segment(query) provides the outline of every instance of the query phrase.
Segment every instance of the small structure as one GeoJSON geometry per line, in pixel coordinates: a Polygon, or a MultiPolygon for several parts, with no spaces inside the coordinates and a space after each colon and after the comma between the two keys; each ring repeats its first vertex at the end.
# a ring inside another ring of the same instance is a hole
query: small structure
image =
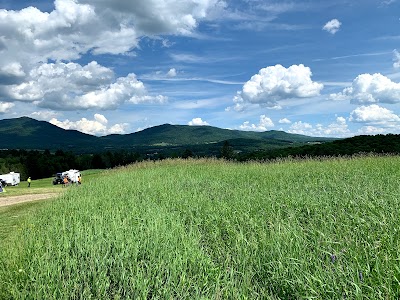
{"type": "Polygon", "coordinates": [[[6,182],[7,185],[15,186],[19,184],[20,182],[20,173],[11,172],[7,174],[4,174],[0,175],[0,179],[6,182]]]}

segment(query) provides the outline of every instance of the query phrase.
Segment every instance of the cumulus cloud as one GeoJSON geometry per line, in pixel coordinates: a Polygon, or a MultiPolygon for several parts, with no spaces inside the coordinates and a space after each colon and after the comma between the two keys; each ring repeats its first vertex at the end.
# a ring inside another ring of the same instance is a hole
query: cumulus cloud
{"type": "Polygon", "coordinates": [[[20,84],[10,85],[3,89],[3,94],[9,98],[16,100],[33,102],[40,107],[49,108],[59,110],[88,109],[94,108],[101,109],[114,109],[126,102],[130,102],[135,104],[148,102],[155,103],[163,103],[167,100],[163,95],[153,96],[149,95],[143,83],[136,78],[135,74],[129,74],[128,76],[115,79],[114,73],[111,69],[104,67],[94,61],[84,66],[74,63],[64,63],[60,62],[43,64],[30,71],[27,81],[20,84]]]}
{"type": "Polygon", "coordinates": [[[209,125],[209,123],[205,121],[204,121],[200,118],[193,118],[192,120],[188,122],[188,125],[193,126],[204,126],[209,125]]]}
{"type": "Polygon", "coordinates": [[[394,60],[393,67],[396,68],[400,68],[400,54],[397,50],[396,48],[393,52],[393,62],[394,60]]]}
{"type": "Polygon", "coordinates": [[[171,68],[167,73],[167,77],[175,77],[177,76],[177,72],[175,68],[171,68]]]}
{"type": "Polygon", "coordinates": [[[262,115],[261,114],[260,119],[258,124],[250,124],[250,122],[248,121],[244,122],[240,127],[241,130],[250,131],[258,131],[260,132],[269,130],[267,129],[275,126],[273,122],[270,118],[265,116],[266,115],[262,115]]]}
{"type": "Polygon", "coordinates": [[[339,20],[335,19],[332,19],[323,26],[323,30],[324,30],[332,34],[335,34],[340,28],[342,24],[339,20]]]}
{"type": "Polygon", "coordinates": [[[0,102],[0,113],[5,113],[9,111],[13,106],[14,108],[14,104],[12,103],[4,102],[0,102]]]}
{"type": "Polygon", "coordinates": [[[280,124],[291,124],[291,121],[289,119],[285,118],[281,119],[278,121],[280,124]]]}
{"type": "Polygon", "coordinates": [[[338,137],[346,137],[351,135],[348,125],[344,117],[337,117],[335,121],[329,125],[325,126],[321,124],[317,124],[314,126],[309,123],[300,121],[293,123],[288,131],[290,133],[312,136],[338,137]]]}
{"type": "Polygon", "coordinates": [[[350,135],[350,131],[348,127],[346,119],[343,117],[337,117],[335,122],[330,124],[326,127],[319,125],[318,124],[316,129],[317,135],[326,136],[333,136],[342,137],[350,135]]]}
{"type": "Polygon", "coordinates": [[[392,111],[374,104],[372,105],[359,107],[352,111],[348,120],[355,123],[358,123],[364,125],[359,129],[357,133],[360,134],[373,135],[377,134],[394,133],[400,133],[400,116],[397,115],[392,111]]]}
{"type": "Polygon", "coordinates": [[[351,86],[346,88],[340,93],[330,95],[330,99],[335,100],[350,100],[351,103],[358,104],[383,103],[396,103],[400,102],[400,83],[396,83],[392,81],[388,78],[378,73],[372,74],[362,74],[358,76],[353,82],[351,86]]]}
{"type": "Polygon", "coordinates": [[[109,53],[114,54],[126,53],[137,46],[140,37],[166,34],[191,35],[200,21],[209,17],[213,11],[222,9],[224,0],[189,0],[184,2],[177,0],[162,0],[156,1],[138,0],[133,2],[128,0],[115,1],[111,0],[54,0],[55,9],[50,12],[43,12],[32,6],[18,11],[0,10],[0,34],[3,44],[7,45],[4,61],[9,61],[10,56],[23,58],[23,53],[29,56],[23,61],[46,61],[42,58],[59,59],[76,59],[83,53],[90,51],[95,54],[109,53]]]}
{"type": "Polygon", "coordinates": [[[306,135],[310,134],[311,130],[313,127],[312,125],[306,122],[299,121],[294,123],[293,123],[288,131],[290,133],[301,134],[306,135]]]}
{"type": "Polygon", "coordinates": [[[271,66],[261,69],[258,74],[253,75],[250,80],[245,83],[241,91],[238,91],[233,100],[235,104],[235,109],[240,111],[244,109],[247,104],[257,104],[271,108],[279,106],[277,102],[281,100],[293,98],[304,98],[313,97],[319,95],[324,85],[311,80],[312,74],[310,68],[301,64],[299,65],[293,65],[288,68],[286,68],[281,65],[271,66]]]}
{"type": "MultiPolygon", "coordinates": [[[[34,7],[30,7],[19,10],[0,9],[0,99],[27,101],[37,101],[38,105],[60,109],[96,107],[103,108],[112,108],[122,102],[113,88],[122,84],[123,79],[110,83],[110,77],[114,76],[112,71],[104,67],[89,65],[80,67],[75,64],[69,65],[63,62],[76,60],[88,53],[95,54],[122,54],[127,55],[138,46],[140,39],[145,36],[159,39],[158,35],[193,35],[200,21],[208,19],[225,6],[223,0],[189,0],[184,2],[177,0],[160,0],[156,1],[138,0],[133,2],[128,0],[113,1],[109,0],[54,0],[54,10],[45,13],[34,7]],[[84,73],[90,66],[97,70],[88,78],[84,73]],[[75,104],[81,98],[90,100],[90,105],[75,104]],[[101,97],[106,94],[112,94],[113,99],[109,101],[101,97]],[[48,64],[53,60],[56,64],[48,64]],[[103,72],[102,76],[95,72],[103,72]],[[68,84],[74,88],[66,88],[68,84]],[[70,67],[77,68],[74,72],[70,67]],[[97,100],[101,105],[94,104],[97,100]],[[60,85],[55,84],[58,79],[60,85]],[[47,84],[45,79],[50,79],[47,84]]],[[[132,99],[139,82],[128,75],[122,93],[132,99]]],[[[141,94],[132,101],[149,101],[148,95],[141,94]]],[[[172,69],[169,75],[173,75],[172,69]]]]}
{"type": "Polygon", "coordinates": [[[351,112],[349,120],[352,122],[361,123],[367,123],[378,124],[388,126],[400,123],[400,117],[389,110],[385,108],[379,106],[375,104],[367,106],[362,106],[357,108],[351,112]]]}
{"type": "Polygon", "coordinates": [[[108,126],[108,121],[104,115],[98,114],[94,114],[94,120],[90,120],[85,118],[74,122],[67,119],[63,121],[60,121],[53,117],[49,122],[52,124],[67,130],[77,130],[81,132],[93,135],[96,135],[121,134],[125,133],[128,124],[125,123],[115,124],[109,127],[108,126]]]}
{"type": "Polygon", "coordinates": [[[372,126],[364,126],[358,130],[357,133],[363,135],[372,135],[383,134],[387,133],[387,130],[384,128],[372,126]]]}
{"type": "Polygon", "coordinates": [[[55,118],[60,114],[54,111],[46,110],[41,110],[43,111],[38,111],[31,113],[31,116],[36,119],[42,120],[46,120],[46,121],[50,119],[55,118]]]}

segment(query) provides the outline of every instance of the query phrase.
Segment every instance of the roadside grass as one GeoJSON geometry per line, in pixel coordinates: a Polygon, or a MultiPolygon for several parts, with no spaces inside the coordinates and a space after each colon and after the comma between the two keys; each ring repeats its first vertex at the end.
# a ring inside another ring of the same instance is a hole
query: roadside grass
{"type": "Polygon", "coordinates": [[[146,162],[105,172],[95,180],[62,194],[58,201],[50,201],[31,218],[26,218],[7,239],[0,252],[0,299],[11,299],[320,299],[400,299],[400,293],[400,184],[400,157],[369,157],[308,160],[283,160],[272,163],[252,163],[238,164],[215,160],[167,160],[160,162],[146,162]]]}

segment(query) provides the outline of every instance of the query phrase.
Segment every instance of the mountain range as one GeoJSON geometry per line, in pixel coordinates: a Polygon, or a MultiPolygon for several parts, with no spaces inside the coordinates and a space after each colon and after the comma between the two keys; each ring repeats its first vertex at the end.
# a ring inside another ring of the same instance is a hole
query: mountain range
{"type": "Polygon", "coordinates": [[[210,126],[171,125],[165,124],[148,128],[138,132],[127,134],[115,134],[99,137],[87,134],[74,130],[66,130],[45,121],[40,121],[27,117],[0,120],[0,149],[18,149],[43,150],[47,149],[53,151],[60,149],[80,153],[88,153],[103,152],[109,150],[127,150],[151,153],[162,151],[180,151],[184,149],[193,149],[198,152],[212,153],[216,151],[227,141],[239,151],[248,151],[265,150],[312,143],[321,143],[334,140],[335,139],[312,137],[278,131],[255,132],[224,129],[210,126]]]}

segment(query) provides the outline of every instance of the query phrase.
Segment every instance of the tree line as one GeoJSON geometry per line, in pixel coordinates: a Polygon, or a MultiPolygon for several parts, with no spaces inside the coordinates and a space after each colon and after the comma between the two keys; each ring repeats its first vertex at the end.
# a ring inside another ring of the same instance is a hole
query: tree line
{"type": "Polygon", "coordinates": [[[60,150],[52,153],[48,150],[41,151],[35,150],[0,150],[0,175],[13,171],[21,174],[21,180],[26,180],[29,176],[35,179],[51,177],[57,173],[72,169],[86,170],[91,169],[103,169],[126,165],[144,160],[157,160],[180,157],[180,158],[215,157],[238,161],[261,160],[259,161],[288,157],[302,157],[335,156],[353,155],[359,153],[400,154],[400,135],[389,134],[387,135],[365,136],[358,136],[341,140],[319,144],[311,144],[302,146],[290,147],[260,151],[244,152],[235,151],[234,147],[227,140],[222,144],[219,151],[210,153],[208,155],[201,151],[201,155],[196,152],[196,148],[184,147],[172,151],[157,149],[158,152],[147,153],[147,151],[138,152],[134,152],[126,150],[112,151],[107,151],[102,153],[86,154],[77,154],[60,150]]]}
{"type": "Polygon", "coordinates": [[[125,165],[144,159],[141,155],[137,153],[125,151],[121,151],[113,152],[109,151],[102,153],[77,155],[72,152],[66,152],[62,150],[58,150],[52,154],[49,150],[40,151],[36,150],[0,150],[0,174],[12,172],[20,172],[21,180],[25,180],[29,177],[36,179],[51,177],[57,173],[72,169],[84,170],[91,169],[99,169],[110,168],[121,165],[125,165]]]}
{"type": "Polygon", "coordinates": [[[316,144],[312,144],[294,147],[289,147],[265,151],[257,151],[249,153],[243,153],[235,158],[241,161],[254,160],[267,160],[288,157],[309,157],[332,156],[346,156],[364,153],[387,154],[400,154],[400,135],[390,134],[382,135],[369,136],[363,135],[331,142],[316,144]]]}

